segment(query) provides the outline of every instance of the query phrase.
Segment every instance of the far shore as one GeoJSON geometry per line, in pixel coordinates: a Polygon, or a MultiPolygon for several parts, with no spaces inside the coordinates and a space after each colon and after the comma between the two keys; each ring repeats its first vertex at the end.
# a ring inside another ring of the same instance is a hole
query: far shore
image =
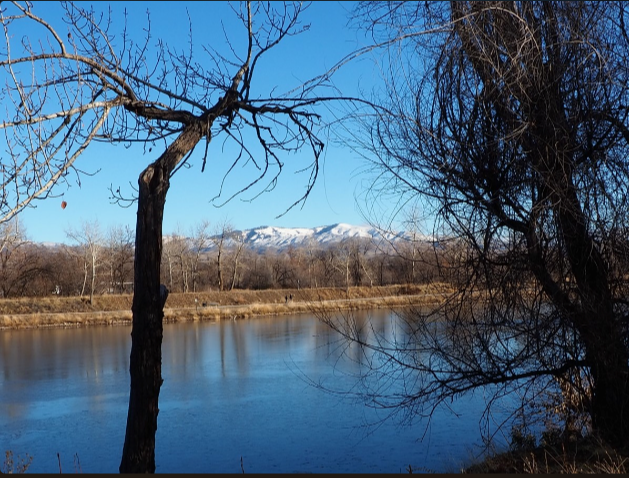
{"type": "MultiPolygon", "coordinates": [[[[445,287],[439,284],[372,287],[310,289],[287,289],[264,291],[239,291],[199,293],[177,293],[169,295],[164,311],[164,323],[200,321],[238,320],[264,316],[299,314],[320,314],[346,311],[385,308],[395,309],[424,305],[442,300],[445,287]]],[[[0,299],[0,329],[21,329],[55,327],[77,327],[101,325],[132,325],[131,295],[96,295],[91,305],[86,297],[53,297],[21,299],[0,299]]]]}

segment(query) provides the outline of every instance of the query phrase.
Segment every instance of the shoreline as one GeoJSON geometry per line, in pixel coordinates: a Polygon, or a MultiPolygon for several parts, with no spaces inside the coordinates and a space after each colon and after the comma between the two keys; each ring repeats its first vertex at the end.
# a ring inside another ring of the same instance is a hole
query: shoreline
{"type": "MultiPolygon", "coordinates": [[[[258,302],[231,304],[189,305],[164,308],[164,323],[230,320],[241,320],[259,317],[309,313],[314,314],[360,310],[388,308],[404,308],[438,303],[443,297],[443,293],[432,288],[428,289],[420,292],[380,296],[320,299],[296,298],[290,301],[258,302]]],[[[0,330],[14,330],[44,328],[72,328],[107,325],[112,326],[132,324],[132,313],[130,309],[56,312],[44,312],[8,314],[0,314],[0,330]]]]}

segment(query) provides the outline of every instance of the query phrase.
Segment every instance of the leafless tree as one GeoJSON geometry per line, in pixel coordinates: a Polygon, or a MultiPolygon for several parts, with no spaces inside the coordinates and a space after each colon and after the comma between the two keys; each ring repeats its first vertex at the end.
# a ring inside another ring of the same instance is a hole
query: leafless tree
{"type": "Polygon", "coordinates": [[[134,247],[133,240],[133,230],[128,226],[115,225],[108,229],[106,244],[106,260],[109,266],[110,272],[110,288],[112,292],[125,293],[125,285],[132,280],[134,247]]]}
{"type": "Polygon", "coordinates": [[[268,251],[265,255],[269,257],[272,265],[273,281],[273,288],[291,288],[296,287],[297,283],[296,271],[291,263],[289,255],[284,251],[276,251],[268,251]]]}
{"type": "MultiPolygon", "coordinates": [[[[393,343],[373,341],[361,344],[377,352],[372,375],[389,378],[390,391],[372,388],[367,395],[385,407],[400,407],[413,414],[430,414],[434,407],[471,390],[487,386],[495,386],[496,396],[517,388],[528,402],[543,388],[568,383],[578,392],[593,429],[617,447],[629,443],[629,354],[626,250],[618,234],[626,234],[629,218],[629,38],[626,2],[362,2],[355,17],[389,53],[384,63],[386,86],[375,115],[356,117],[365,135],[354,135],[355,146],[373,160],[378,177],[370,191],[374,200],[393,193],[398,205],[418,197],[435,217],[434,227],[426,232],[449,260],[439,263],[441,272],[458,285],[452,295],[438,310],[406,316],[407,331],[393,343]]],[[[332,323],[353,342],[362,342],[355,329],[332,323]]]]}
{"type": "Polygon", "coordinates": [[[219,291],[223,291],[225,287],[224,276],[223,272],[224,266],[224,254],[227,244],[233,232],[233,227],[228,220],[224,220],[215,227],[214,234],[209,238],[216,248],[215,252],[216,258],[216,285],[219,291]]]}
{"type": "Polygon", "coordinates": [[[57,273],[50,261],[50,255],[47,246],[40,244],[30,242],[18,251],[14,268],[14,276],[11,280],[11,293],[16,296],[41,297],[46,297],[52,295],[58,295],[61,291],[58,283],[55,279],[57,273]]]}
{"type": "Polygon", "coordinates": [[[373,287],[373,275],[369,265],[368,257],[372,251],[373,243],[372,238],[367,238],[355,237],[350,242],[350,249],[352,258],[352,262],[351,266],[354,285],[359,286],[364,284],[365,278],[369,280],[369,286],[373,287]]]}
{"type": "Polygon", "coordinates": [[[30,296],[41,295],[41,285],[49,276],[50,269],[46,267],[41,252],[41,248],[29,241],[25,229],[16,216],[11,220],[0,224],[0,292],[2,297],[21,296],[30,296]]]}
{"type": "Polygon", "coordinates": [[[346,293],[349,294],[350,285],[359,285],[362,278],[362,270],[360,267],[358,253],[358,245],[354,238],[344,238],[334,249],[335,255],[334,253],[335,260],[333,263],[333,267],[342,274],[346,293]]]}
{"type": "Polygon", "coordinates": [[[308,283],[307,266],[308,259],[305,252],[307,248],[307,242],[305,248],[303,244],[297,245],[291,244],[286,250],[289,260],[290,266],[293,270],[294,282],[293,287],[299,289],[308,283]]]}
{"type": "Polygon", "coordinates": [[[346,286],[348,280],[344,280],[344,276],[339,277],[338,258],[338,251],[336,245],[331,246],[316,251],[317,264],[317,268],[320,274],[319,287],[336,287],[342,284],[346,286]]]}
{"type": "Polygon", "coordinates": [[[49,290],[46,291],[46,295],[50,294],[67,296],[76,294],[80,289],[81,280],[77,282],[77,277],[83,277],[83,268],[76,263],[75,258],[65,245],[60,245],[52,248],[46,247],[41,247],[44,265],[51,272],[49,273],[51,282],[49,290]]]}
{"type": "Polygon", "coordinates": [[[315,252],[317,248],[316,240],[313,237],[309,237],[306,241],[305,247],[307,251],[308,277],[308,287],[312,289],[313,285],[316,289],[318,287],[317,276],[315,272],[316,266],[316,257],[315,252]]]}
{"type": "Polygon", "coordinates": [[[191,267],[193,290],[194,293],[198,290],[199,274],[199,266],[202,255],[208,247],[210,243],[209,229],[210,225],[209,221],[204,220],[193,228],[190,239],[191,267]]]}
{"type": "Polygon", "coordinates": [[[240,261],[246,246],[245,237],[243,233],[239,231],[234,231],[231,236],[233,242],[231,260],[232,258],[232,278],[230,284],[230,290],[233,290],[236,284],[239,270],[240,266],[240,261]]]}
{"type": "Polygon", "coordinates": [[[11,221],[0,224],[0,289],[3,297],[8,297],[12,286],[16,279],[10,271],[13,265],[12,258],[15,259],[16,251],[27,242],[26,240],[23,229],[20,225],[19,219],[16,218],[11,221]]]}
{"type": "Polygon", "coordinates": [[[245,250],[244,258],[244,262],[247,266],[246,274],[243,281],[243,287],[256,290],[272,288],[273,284],[273,275],[270,257],[270,254],[261,254],[260,252],[252,250],[245,250]]]}
{"type": "Polygon", "coordinates": [[[71,228],[66,231],[67,236],[78,248],[83,265],[84,275],[83,285],[81,291],[81,297],[85,292],[88,276],[90,280],[90,285],[89,289],[90,295],[90,304],[93,304],[95,290],[97,277],[97,270],[102,266],[104,259],[103,249],[105,247],[103,234],[97,221],[84,221],[78,229],[71,228]]]}
{"type": "Polygon", "coordinates": [[[190,248],[190,239],[181,232],[181,225],[177,225],[177,231],[169,235],[164,241],[162,259],[167,265],[168,287],[172,290],[177,290],[184,293],[189,291],[189,285],[191,273],[191,268],[192,254],[190,248]],[[174,275],[179,278],[176,284],[173,280],[174,275]]]}
{"type": "Polygon", "coordinates": [[[415,283],[417,273],[416,269],[419,261],[419,239],[421,227],[419,213],[416,208],[413,208],[405,213],[405,220],[403,221],[405,236],[407,240],[403,249],[402,255],[410,265],[410,269],[407,275],[406,280],[410,283],[415,283]]]}
{"type": "MultiPolygon", "coordinates": [[[[238,192],[261,186],[262,193],[273,188],[283,169],[282,154],[306,148],[313,154],[304,194],[287,207],[301,204],[308,196],[318,175],[318,162],[323,146],[316,129],[320,119],[314,108],[325,99],[315,89],[329,78],[325,76],[286,93],[264,92],[254,89],[256,73],[270,50],[304,30],[299,17],[308,5],[302,3],[248,2],[232,7],[243,28],[228,35],[225,54],[208,45],[204,50],[205,64],[195,59],[193,46],[184,51],[172,49],[161,41],[153,48],[150,21],[145,25],[145,40],[136,43],[129,30],[114,33],[110,16],[65,1],[63,31],[55,26],[57,19],[40,18],[30,3],[4,2],[0,18],[5,40],[0,61],[6,118],[0,125],[5,134],[5,147],[8,154],[0,166],[0,218],[9,218],[34,200],[52,194],[53,186],[80,173],[75,161],[93,141],[145,145],[147,154],[157,147],[155,158],[141,173],[138,182],[134,273],[133,326],[130,365],[131,384],[126,436],[120,468],[121,472],[154,472],[154,453],[160,385],[163,306],[160,296],[160,270],[162,246],[162,223],[165,199],[172,177],[202,144],[201,170],[206,169],[208,144],[219,136],[240,148],[229,169],[247,161],[259,169],[259,175],[238,192]],[[242,52],[232,41],[236,34],[244,40],[242,52]],[[28,37],[12,33],[28,31],[28,37]]],[[[134,31],[138,31],[138,19],[133,19],[134,31]]],[[[112,197],[123,199],[116,190],[112,197]]]]}
{"type": "Polygon", "coordinates": [[[179,238],[175,234],[172,234],[164,236],[163,241],[162,259],[163,265],[162,271],[163,281],[168,284],[169,290],[174,290],[174,284],[173,277],[174,273],[173,269],[175,265],[177,244],[179,238]]]}

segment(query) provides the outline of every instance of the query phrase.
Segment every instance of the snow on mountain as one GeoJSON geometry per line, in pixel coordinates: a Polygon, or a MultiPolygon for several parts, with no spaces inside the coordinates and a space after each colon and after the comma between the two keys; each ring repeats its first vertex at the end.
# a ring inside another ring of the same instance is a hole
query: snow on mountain
{"type": "Polygon", "coordinates": [[[242,234],[245,242],[250,249],[260,250],[268,248],[281,250],[290,246],[301,247],[309,244],[328,245],[337,243],[350,238],[373,240],[377,242],[394,239],[399,236],[391,233],[385,234],[375,228],[367,226],[357,226],[340,223],[332,225],[309,228],[294,228],[267,226],[263,226],[242,231],[236,231],[235,235],[242,234]]]}
{"type": "MultiPolygon", "coordinates": [[[[228,247],[236,244],[238,238],[242,238],[248,248],[262,252],[266,249],[284,250],[290,246],[298,248],[310,245],[318,247],[336,244],[351,238],[370,241],[375,245],[386,248],[388,244],[396,241],[407,240],[429,241],[425,238],[416,237],[412,239],[410,235],[404,232],[397,233],[391,232],[384,232],[377,228],[368,226],[358,226],[341,223],[310,228],[263,226],[241,231],[233,231],[231,237],[227,239],[224,245],[228,247]]],[[[49,248],[59,248],[64,244],[49,242],[40,242],[39,245],[49,248]]],[[[173,236],[166,234],[162,237],[165,243],[172,240],[173,236]]],[[[207,251],[213,250],[217,246],[211,241],[207,251]]]]}

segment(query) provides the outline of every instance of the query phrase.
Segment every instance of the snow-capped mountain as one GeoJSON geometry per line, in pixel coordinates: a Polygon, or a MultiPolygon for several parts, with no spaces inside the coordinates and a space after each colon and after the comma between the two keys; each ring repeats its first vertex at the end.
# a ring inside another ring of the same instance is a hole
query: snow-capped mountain
{"type": "MultiPolygon", "coordinates": [[[[388,245],[397,241],[407,241],[432,242],[424,236],[411,237],[409,233],[384,231],[376,227],[351,225],[343,223],[309,228],[297,227],[286,227],[264,226],[238,231],[233,231],[225,238],[224,247],[232,247],[243,240],[248,249],[263,252],[266,248],[281,251],[291,246],[296,248],[310,246],[318,248],[339,243],[348,239],[359,239],[365,241],[370,241],[373,245],[384,249],[388,245]]],[[[38,245],[52,249],[62,247],[64,243],[42,242],[38,245]]],[[[216,240],[210,240],[205,251],[210,251],[216,248],[216,240]]],[[[174,239],[174,235],[163,234],[164,244],[174,239]]]]}
{"type": "Polygon", "coordinates": [[[243,237],[246,245],[251,249],[260,250],[269,248],[281,250],[290,246],[297,247],[307,246],[308,244],[327,245],[338,243],[344,240],[352,238],[367,240],[372,240],[378,243],[385,243],[399,238],[400,236],[393,233],[385,233],[376,228],[368,226],[357,226],[340,223],[332,225],[309,228],[293,228],[269,226],[263,226],[241,231],[235,231],[234,235],[243,237]]]}

